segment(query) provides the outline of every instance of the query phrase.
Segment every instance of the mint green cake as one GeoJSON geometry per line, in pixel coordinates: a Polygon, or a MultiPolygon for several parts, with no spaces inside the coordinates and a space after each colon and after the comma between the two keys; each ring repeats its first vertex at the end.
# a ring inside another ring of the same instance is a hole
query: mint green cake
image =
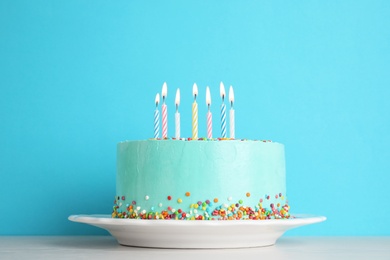
{"type": "Polygon", "coordinates": [[[201,220],[220,220],[261,219],[290,218],[286,194],[286,180],[284,146],[279,143],[267,141],[235,140],[159,140],[153,139],[140,141],[125,141],[117,144],[117,162],[116,193],[112,215],[113,218],[150,219],[201,220]]]}

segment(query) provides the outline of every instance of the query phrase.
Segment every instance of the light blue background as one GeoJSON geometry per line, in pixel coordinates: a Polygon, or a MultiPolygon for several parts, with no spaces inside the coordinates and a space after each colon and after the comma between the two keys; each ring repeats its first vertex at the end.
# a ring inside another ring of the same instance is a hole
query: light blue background
{"type": "Polygon", "coordinates": [[[115,193],[116,144],[120,141],[146,139],[153,136],[154,95],[160,91],[164,81],[168,82],[169,136],[174,134],[174,99],[176,88],[181,87],[182,134],[190,137],[190,120],[193,82],[199,85],[199,134],[205,136],[205,86],[211,87],[214,134],[219,133],[219,82],[234,86],[236,101],[236,136],[240,138],[269,139],[284,143],[286,151],[288,196],[294,212],[328,216],[326,222],[289,231],[287,235],[390,235],[389,185],[390,79],[390,1],[174,1],[20,1],[2,0],[0,7],[0,235],[42,235],[107,234],[103,230],[66,220],[70,214],[110,214],[115,193]]]}

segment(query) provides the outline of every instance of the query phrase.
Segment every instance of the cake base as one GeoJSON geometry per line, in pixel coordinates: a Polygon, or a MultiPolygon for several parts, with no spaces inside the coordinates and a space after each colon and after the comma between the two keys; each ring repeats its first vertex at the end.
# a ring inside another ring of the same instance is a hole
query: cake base
{"type": "Polygon", "coordinates": [[[111,218],[111,215],[73,215],[68,218],[71,221],[93,225],[107,230],[110,234],[116,238],[119,244],[127,246],[162,248],[241,248],[270,246],[275,244],[277,239],[283,235],[287,230],[301,226],[325,221],[327,217],[299,214],[295,214],[293,218],[289,219],[259,220],[206,221],[191,221],[157,220],[121,219],[111,218]]]}

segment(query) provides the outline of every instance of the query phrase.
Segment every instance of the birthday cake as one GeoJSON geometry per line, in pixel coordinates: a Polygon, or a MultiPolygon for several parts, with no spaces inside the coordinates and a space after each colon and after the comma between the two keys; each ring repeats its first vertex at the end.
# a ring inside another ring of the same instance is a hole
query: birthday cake
{"type": "MultiPolygon", "coordinates": [[[[117,146],[117,161],[116,194],[112,214],[113,218],[147,219],[200,220],[248,220],[285,219],[290,217],[286,193],[286,182],[284,144],[268,141],[244,140],[234,139],[234,111],[230,110],[230,137],[212,138],[212,124],[210,108],[211,101],[208,88],[206,98],[209,110],[208,116],[207,138],[197,138],[197,105],[196,101],[197,89],[194,83],[194,96],[192,125],[193,137],[185,139],[180,137],[180,127],[178,119],[178,100],[176,95],[176,138],[167,138],[167,105],[163,103],[162,108],[163,135],[159,139],[159,113],[158,109],[159,97],[156,95],[156,102],[154,138],[149,140],[120,142],[117,146]]],[[[221,107],[222,129],[222,136],[224,133],[224,103],[221,107]]],[[[162,93],[164,103],[166,94],[166,84],[164,84],[162,93]]],[[[223,102],[224,96],[224,90],[221,82],[221,96],[223,102]]]]}
{"type": "Polygon", "coordinates": [[[290,218],[286,195],[285,168],[284,146],[279,143],[265,141],[232,140],[192,141],[170,140],[145,140],[143,141],[127,141],[117,144],[117,178],[116,187],[117,193],[113,210],[112,217],[119,218],[147,219],[206,220],[261,219],[290,218]]]}

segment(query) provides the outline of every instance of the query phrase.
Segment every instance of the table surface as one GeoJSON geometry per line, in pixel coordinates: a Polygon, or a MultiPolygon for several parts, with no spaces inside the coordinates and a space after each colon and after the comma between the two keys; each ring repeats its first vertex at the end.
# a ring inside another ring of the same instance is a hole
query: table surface
{"type": "Polygon", "coordinates": [[[278,259],[340,259],[385,259],[390,260],[390,237],[281,237],[274,246],[242,249],[161,249],[130,247],[119,245],[113,237],[107,236],[0,236],[0,259],[87,259],[91,258],[96,259],[123,259],[127,258],[142,259],[206,259],[212,257],[215,259],[249,259],[246,257],[277,260],[278,259]]]}

